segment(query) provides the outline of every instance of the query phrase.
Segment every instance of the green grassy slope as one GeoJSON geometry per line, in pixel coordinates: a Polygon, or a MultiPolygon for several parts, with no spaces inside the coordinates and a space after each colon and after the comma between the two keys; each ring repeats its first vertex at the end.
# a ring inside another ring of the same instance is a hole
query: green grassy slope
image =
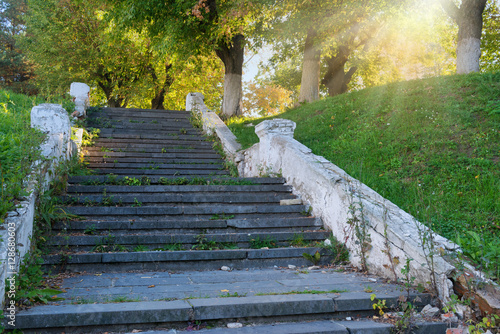
{"type": "Polygon", "coordinates": [[[0,184],[1,188],[0,197],[0,223],[3,222],[6,212],[13,209],[17,199],[26,194],[26,186],[25,181],[27,176],[30,172],[32,163],[40,157],[38,147],[41,143],[44,137],[42,133],[30,128],[30,114],[31,108],[39,103],[44,102],[40,99],[10,92],[6,90],[0,90],[0,184]]]}
{"type": "MultiPolygon", "coordinates": [[[[276,117],[291,119],[297,123],[295,138],[312,149],[315,154],[322,155],[402,208],[433,227],[440,234],[460,244],[471,259],[497,277],[500,271],[500,73],[488,73],[435,78],[398,83],[368,89],[318,101],[286,112],[276,117]]],[[[257,124],[264,119],[232,121],[230,127],[245,148],[258,141],[253,127],[244,127],[245,123],[257,124]]]]}
{"type": "MultiPolygon", "coordinates": [[[[31,128],[30,114],[32,107],[47,102],[46,98],[34,96],[30,97],[22,94],[17,94],[7,90],[0,90],[0,223],[2,223],[8,211],[13,209],[21,197],[27,194],[26,190],[27,182],[27,175],[31,173],[33,162],[41,158],[39,147],[45,137],[45,134],[31,128]]],[[[69,112],[74,110],[74,103],[67,97],[53,97],[51,103],[60,103],[67,108],[69,112]]]]}

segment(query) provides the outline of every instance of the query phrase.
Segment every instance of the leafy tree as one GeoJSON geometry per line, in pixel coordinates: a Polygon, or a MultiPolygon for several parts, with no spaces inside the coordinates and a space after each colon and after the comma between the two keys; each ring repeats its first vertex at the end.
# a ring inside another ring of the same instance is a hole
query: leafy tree
{"type": "Polygon", "coordinates": [[[440,0],[444,9],[455,22],[458,26],[457,48],[456,49],[457,59],[456,72],[460,74],[464,73],[479,72],[479,60],[481,53],[480,47],[481,45],[481,37],[483,25],[483,12],[486,6],[487,0],[462,0],[459,8],[452,0],[440,0]]]}
{"type": "Polygon", "coordinates": [[[138,87],[148,87],[151,108],[162,109],[166,92],[172,83],[173,78],[170,72],[172,66],[168,57],[154,49],[152,41],[136,32],[122,30],[112,22],[105,20],[105,13],[110,9],[109,5],[99,1],[69,0],[28,0],[28,14],[26,18],[26,36],[20,39],[30,59],[37,64],[37,81],[42,90],[49,94],[66,92],[72,81],[83,81],[99,88],[106,100],[106,104],[111,107],[126,107],[139,90],[138,87]]]}
{"type": "Polygon", "coordinates": [[[287,107],[291,106],[292,102],[291,96],[292,92],[284,88],[269,82],[262,82],[258,83],[254,82],[249,82],[243,98],[243,106],[246,114],[255,113],[255,112],[263,116],[273,115],[284,112],[287,107]]]}
{"type": "Polygon", "coordinates": [[[125,25],[140,30],[146,29],[152,36],[162,39],[162,46],[170,52],[179,53],[186,57],[201,54],[207,54],[214,52],[223,63],[225,68],[224,87],[224,96],[222,110],[224,117],[242,114],[241,102],[242,94],[242,72],[245,41],[252,3],[241,1],[202,0],[151,0],[147,1],[127,0],[108,0],[116,6],[114,17],[125,25]]]}
{"type": "Polygon", "coordinates": [[[25,0],[2,0],[0,3],[0,84],[3,88],[7,88],[19,93],[23,93],[31,95],[36,94],[36,90],[30,81],[34,76],[32,64],[28,62],[22,51],[20,50],[16,41],[16,37],[24,32],[24,16],[27,8],[25,0]]]}
{"type": "MultiPolygon", "coordinates": [[[[326,86],[331,96],[344,92],[354,73],[357,69],[357,66],[345,67],[351,57],[362,50],[368,41],[372,39],[385,17],[389,17],[397,9],[407,1],[390,2],[374,0],[352,1],[346,1],[330,0],[326,1],[314,0],[304,0],[302,1],[284,1],[279,4],[273,3],[268,3],[268,8],[275,15],[267,15],[264,23],[260,24],[263,28],[263,38],[269,40],[280,40],[277,45],[293,45],[303,47],[303,54],[302,75],[299,102],[318,100],[320,93],[320,81],[326,86]],[[323,65],[328,68],[321,81],[321,58],[327,58],[323,65]]],[[[285,47],[279,52],[297,52],[296,47],[289,48],[285,47]]]]}

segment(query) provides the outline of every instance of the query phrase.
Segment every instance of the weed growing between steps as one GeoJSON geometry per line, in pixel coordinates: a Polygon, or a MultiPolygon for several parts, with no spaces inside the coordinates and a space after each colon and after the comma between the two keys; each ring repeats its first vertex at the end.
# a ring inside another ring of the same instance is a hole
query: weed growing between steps
{"type": "MultiPolygon", "coordinates": [[[[217,179],[196,177],[190,178],[183,177],[175,178],[170,178],[160,177],[158,180],[158,184],[165,185],[258,185],[257,183],[247,180],[224,179],[223,177],[217,179]]],[[[145,176],[139,178],[124,176],[126,177],[119,177],[116,175],[108,175],[105,180],[93,179],[81,182],[82,185],[113,185],[136,186],[144,186],[149,185],[152,183],[151,179],[145,176]]]]}
{"type": "Polygon", "coordinates": [[[224,150],[219,138],[215,135],[210,135],[212,136],[207,137],[207,140],[211,141],[215,144],[213,144],[213,149],[218,153],[219,153],[224,161],[224,168],[229,172],[231,177],[238,177],[239,175],[237,167],[235,163],[228,158],[224,150]]]}
{"type": "Polygon", "coordinates": [[[326,294],[333,293],[337,294],[349,292],[349,290],[337,290],[335,289],[322,291],[324,290],[306,290],[300,291],[295,290],[284,292],[277,293],[273,292],[267,293],[256,293],[255,296],[259,296],[278,295],[288,295],[307,294],[326,294]]]}

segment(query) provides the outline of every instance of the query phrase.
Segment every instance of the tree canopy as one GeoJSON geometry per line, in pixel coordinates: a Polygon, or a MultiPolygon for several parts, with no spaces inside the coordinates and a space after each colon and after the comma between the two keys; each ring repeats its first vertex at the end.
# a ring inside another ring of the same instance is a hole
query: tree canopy
{"type": "Polygon", "coordinates": [[[442,7],[431,1],[342,0],[252,0],[6,0],[0,0],[0,82],[2,86],[29,93],[62,94],[72,81],[84,81],[92,86],[93,102],[110,106],[126,106],[156,108],[182,108],[185,96],[190,91],[201,91],[207,98],[207,102],[226,117],[242,114],[246,94],[246,109],[280,110],[289,105],[288,97],[295,101],[311,101],[320,97],[390,82],[452,73],[458,56],[457,70],[464,58],[474,62],[484,71],[495,71],[499,69],[500,32],[499,5],[496,0],[441,0],[442,7]],[[266,64],[266,75],[244,87],[242,79],[245,50],[257,51],[265,44],[272,50],[271,60],[266,64]],[[481,47],[481,59],[476,50],[473,56],[460,56],[470,43],[481,47]],[[263,97],[268,92],[271,99],[263,97]]]}

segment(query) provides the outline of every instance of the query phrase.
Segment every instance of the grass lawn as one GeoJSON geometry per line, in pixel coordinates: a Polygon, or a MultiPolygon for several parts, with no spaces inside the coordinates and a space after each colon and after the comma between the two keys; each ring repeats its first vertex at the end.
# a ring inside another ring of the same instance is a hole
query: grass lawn
{"type": "MultiPolygon", "coordinates": [[[[341,95],[301,106],[274,117],[289,119],[297,123],[295,138],[310,148],[315,154],[323,156],[433,228],[436,232],[460,244],[469,258],[496,277],[500,275],[500,73],[457,75],[396,83],[341,95]]],[[[233,119],[228,122],[230,128],[245,148],[259,141],[252,127],[244,127],[248,123],[256,124],[268,118],[254,119],[233,119]]]]}

